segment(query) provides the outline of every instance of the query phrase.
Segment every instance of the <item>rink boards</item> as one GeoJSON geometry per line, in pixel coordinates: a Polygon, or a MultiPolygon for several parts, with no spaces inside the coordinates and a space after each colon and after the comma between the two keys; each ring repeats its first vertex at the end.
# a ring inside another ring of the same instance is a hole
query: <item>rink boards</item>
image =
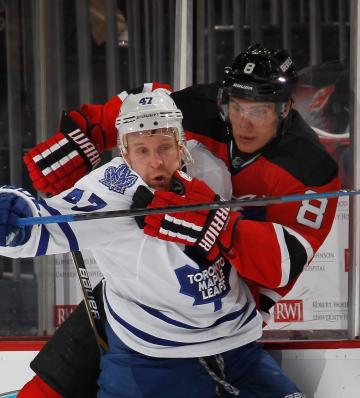
{"type": "MultiPolygon", "coordinates": [[[[270,351],[279,362],[288,375],[293,379],[308,397],[321,398],[329,397],[334,398],[353,398],[357,396],[360,389],[360,379],[359,375],[360,363],[360,343],[356,341],[345,341],[328,343],[330,348],[324,348],[325,341],[320,344],[321,348],[317,348],[319,342],[305,342],[301,348],[287,348],[287,343],[280,344],[276,342],[276,348],[269,344],[270,351]],[[338,346],[347,348],[335,348],[338,346]]],[[[5,344],[0,342],[0,393],[0,397],[15,398],[15,391],[32,378],[33,374],[29,367],[30,362],[38,352],[39,344],[29,343],[26,348],[22,342],[21,350],[16,350],[17,343],[8,342],[5,344]]],[[[294,347],[294,343],[289,343],[288,347],[294,347]]]]}

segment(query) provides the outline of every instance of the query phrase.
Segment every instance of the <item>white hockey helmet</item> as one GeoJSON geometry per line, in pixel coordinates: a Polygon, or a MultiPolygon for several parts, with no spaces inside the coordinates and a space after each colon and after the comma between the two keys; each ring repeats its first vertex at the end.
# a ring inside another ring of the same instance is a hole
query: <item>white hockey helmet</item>
{"type": "Polygon", "coordinates": [[[162,91],[137,94],[129,94],[125,99],[120,109],[120,113],[116,120],[116,125],[118,132],[118,145],[122,155],[126,153],[127,149],[127,141],[126,136],[130,133],[135,133],[154,134],[153,131],[158,130],[157,134],[169,135],[174,136],[179,144],[183,146],[185,143],[185,136],[182,124],[182,113],[177,107],[175,103],[169,95],[162,91]]]}

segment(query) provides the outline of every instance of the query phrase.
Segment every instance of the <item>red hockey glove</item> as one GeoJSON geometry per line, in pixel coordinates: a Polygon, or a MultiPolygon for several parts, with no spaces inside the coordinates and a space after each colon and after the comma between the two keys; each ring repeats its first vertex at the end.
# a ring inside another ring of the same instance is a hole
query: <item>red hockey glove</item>
{"type": "MultiPolygon", "coordinates": [[[[112,97],[103,105],[87,104],[82,105],[80,113],[86,116],[88,123],[85,130],[84,130],[91,140],[95,145],[100,153],[102,153],[106,150],[115,148],[117,145],[118,132],[115,123],[117,117],[122,103],[121,97],[123,93],[112,97]]],[[[81,123],[81,120],[75,119],[76,123],[81,123]]]]}
{"type": "Polygon", "coordinates": [[[18,392],[17,398],[63,398],[47,384],[36,374],[29,382],[24,385],[22,389],[18,392]]]}
{"type": "Polygon", "coordinates": [[[99,125],[90,125],[87,118],[79,111],[75,110],[71,110],[63,113],[60,125],[60,131],[53,136],[33,148],[23,157],[35,189],[44,193],[57,194],[70,187],[90,170],[100,165],[101,159],[99,150],[88,137],[102,135],[102,131],[99,125]]]}
{"type": "MultiPolygon", "coordinates": [[[[215,210],[204,210],[167,214],[148,215],[143,218],[144,233],[151,236],[164,240],[194,246],[204,255],[209,259],[213,259],[218,255],[220,250],[229,251],[232,245],[234,227],[239,219],[239,214],[235,212],[230,212],[228,208],[222,208],[215,210]]],[[[135,193],[133,199],[135,207],[145,207],[154,208],[172,206],[186,205],[212,202],[221,199],[205,183],[198,179],[189,177],[184,173],[178,171],[174,174],[172,188],[174,192],[164,191],[157,191],[153,195],[147,188],[140,186],[135,193]]],[[[138,217],[138,225],[142,227],[141,222],[138,217]]]]}

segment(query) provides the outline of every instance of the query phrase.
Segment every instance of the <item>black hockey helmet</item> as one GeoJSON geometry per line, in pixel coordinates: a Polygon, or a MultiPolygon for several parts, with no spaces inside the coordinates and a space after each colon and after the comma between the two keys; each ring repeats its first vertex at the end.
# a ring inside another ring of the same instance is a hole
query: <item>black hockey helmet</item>
{"type": "Polygon", "coordinates": [[[231,65],[225,68],[223,78],[218,95],[218,102],[224,117],[227,117],[227,106],[230,96],[257,101],[285,103],[290,99],[298,79],[294,64],[286,50],[274,50],[266,48],[258,44],[251,46],[246,50],[238,55],[233,61],[231,65]]]}

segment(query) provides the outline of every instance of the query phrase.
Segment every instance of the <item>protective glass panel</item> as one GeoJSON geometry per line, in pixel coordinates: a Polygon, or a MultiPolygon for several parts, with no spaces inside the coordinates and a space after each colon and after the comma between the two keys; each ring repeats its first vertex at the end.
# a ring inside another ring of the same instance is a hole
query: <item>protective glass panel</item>
{"type": "MultiPolygon", "coordinates": [[[[299,74],[299,84],[294,96],[294,106],[301,114],[305,121],[313,127],[324,145],[338,163],[343,188],[349,188],[352,173],[350,157],[349,136],[349,1],[326,1],[322,2],[306,1],[221,1],[208,0],[196,2],[195,33],[196,51],[193,56],[196,60],[195,83],[208,83],[222,78],[224,67],[230,64],[235,55],[252,44],[258,43],[274,49],[285,48],[294,60],[299,74]]],[[[271,312],[271,319],[265,329],[265,338],[332,338],[346,335],[348,314],[348,260],[349,254],[348,231],[349,199],[340,197],[333,227],[329,235],[290,293],[277,303],[271,312]]]]}
{"type": "MultiPolygon", "coordinates": [[[[45,140],[57,132],[62,111],[88,103],[104,103],[111,97],[125,90],[142,86],[144,82],[159,81],[170,83],[173,75],[173,55],[175,2],[163,0],[127,0],[101,1],[97,0],[81,1],[63,0],[55,1],[0,0],[0,77],[2,89],[0,93],[0,183],[24,187],[34,195],[42,195],[34,189],[21,157],[36,144],[45,140]]],[[[14,260],[0,256],[0,336],[49,336],[61,324],[82,298],[82,294],[71,255],[62,255],[14,260]]],[[[83,252],[85,264],[93,286],[102,278],[91,255],[83,252]]],[[[105,153],[102,162],[110,160],[112,153],[105,153]]]]}
{"type": "MultiPolygon", "coordinates": [[[[102,103],[120,91],[139,86],[146,81],[173,82],[175,2],[153,0],[144,2],[139,0],[105,2],[101,1],[75,2],[70,0],[37,2],[2,0],[0,4],[0,79],[6,89],[1,90],[0,182],[23,186],[36,195],[21,159],[28,148],[56,133],[61,111],[85,103],[102,103]]],[[[234,55],[256,41],[273,48],[287,48],[300,70],[300,84],[295,96],[295,106],[309,124],[316,128],[320,138],[338,162],[343,187],[348,187],[350,175],[348,124],[349,78],[349,1],[314,2],[310,0],[297,2],[254,0],[232,1],[198,0],[194,5],[194,83],[206,83],[220,79],[225,65],[230,63],[234,55]]],[[[340,199],[332,232],[290,294],[275,307],[272,321],[268,326],[270,338],[286,335],[295,337],[333,336],[343,333],[347,327],[348,201],[340,199]]],[[[81,297],[71,258],[68,254],[34,260],[12,260],[0,257],[0,303],[1,335],[50,335],[72,310],[81,297]]],[[[101,277],[92,258],[83,253],[93,286],[101,277]]],[[[110,155],[105,155],[103,161],[108,160],[110,155]]]]}

